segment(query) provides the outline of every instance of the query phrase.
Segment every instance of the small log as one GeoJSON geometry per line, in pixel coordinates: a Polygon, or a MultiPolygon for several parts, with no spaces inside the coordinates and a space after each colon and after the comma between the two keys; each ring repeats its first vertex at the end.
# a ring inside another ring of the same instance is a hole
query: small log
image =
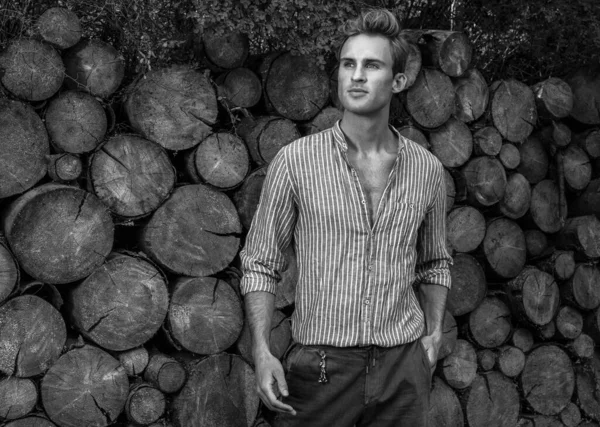
{"type": "Polygon", "coordinates": [[[509,343],[513,346],[520,349],[522,352],[527,353],[531,350],[534,344],[534,340],[533,335],[529,329],[523,327],[519,327],[514,330],[510,339],[509,343]]]}
{"type": "Polygon", "coordinates": [[[139,383],[131,388],[126,401],[124,410],[128,420],[137,425],[148,425],[155,422],[164,414],[166,407],[166,402],[164,394],[156,388],[146,383],[139,383]]]}
{"type": "Polygon", "coordinates": [[[550,154],[555,155],[557,149],[569,146],[571,142],[571,136],[572,134],[570,128],[565,124],[561,122],[552,121],[550,125],[544,127],[540,130],[539,135],[540,139],[545,143],[550,154]]]}
{"type": "Polygon", "coordinates": [[[509,379],[497,371],[490,371],[476,376],[471,386],[462,397],[463,401],[465,417],[469,427],[487,427],[491,426],[506,427],[514,427],[517,423],[520,409],[519,396],[516,385],[509,379]]]}
{"type": "Polygon", "coordinates": [[[0,239],[0,304],[9,297],[18,284],[20,277],[20,270],[16,259],[6,244],[0,239]]]}
{"type": "Polygon", "coordinates": [[[61,154],[56,154],[47,156],[48,165],[47,170],[48,175],[54,182],[63,183],[68,183],[77,180],[81,175],[83,170],[83,166],[81,158],[78,155],[69,153],[65,153],[61,154]]]}
{"type": "Polygon", "coordinates": [[[211,65],[221,69],[233,69],[242,66],[248,57],[249,51],[249,39],[247,35],[237,32],[229,32],[212,28],[208,28],[203,32],[202,39],[204,52],[211,65]]]}
{"type": "Polygon", "coordinates": [[[454,118],[450,118],[442,125],[429,133],[429,141],[431,145],[431,151],[441,162],[445,167],[457,167],[461,166],[470,158],[473,148],[473,140],[471,132],[466,124],[454,118]]]}
{"type": "Polygon", "coordinates": [[[118,353],[117,357],[120,363],[124,368],[129,377],[136,377],[142,374],[148,365],[149,361],[149,355],[148,351],[145,347],[141,346],[118,353]]]}
{"type": "Polygon", "coordinates": [[[573,106],[573,93],[570,86],[563,80],[555,77],[551,77],[532,86],[532,90],[534,94],[538,113],[540,118],[557,120],[568,117],[572,110],[573,106]]]}
{"type": "Polygon", "coordinates": [[[422,68],[414,84],[405,92],[405,105],[407,110],[415,121],[421,126],[425,128],[437,128],[446,122],[450,117],[454,110],[454,100],[455,92],[451,81],[449,77],[440,71],[429,68],[422,68]]]}
{"type": "Polygon", "coordinates": [[[47,42],[60,49],[66,49],[76,44],[80,39],[82,35],[82,30],[79,18],[74,12],[68,9],[60,7],[52,7],[44,11],[37,21],[37,29],[41,37],[47,42]]]}
{"type": "Polygon", "coordinates": [[[485,156],[471,158],[462,169],[462,174],[464,175],[467,187],[467,198],[470,203],[477,206],[490,206],[499,202],[504,196],[507,184],[506,172],[503,166],[496,158],[485,156]]]}
{"type": "Polygon", "coordinates": [[[218,111],[216,94],[208,78],[203,74],[190,68],[173,66],[169,68],[153,70],[147,73],[144,78],[132,84],[128,89],[128,94],[125,104],[125,111],[133,128],[145,138],[155,142],[169,150],[180,150],[191,148],[212,132],[211,126],[216,123],[218,111]]]}
{"type": "Polygon", "coordinates": [[[564,249],[575,251],[577,255],[591,259],[600,257],[600,221],[595,215],[585,215],[567,219],[564,226],[557,235],[556,241],[557,247],[564,249]]]}
{"type": "Polygon", "coordinates": [[[0,67],[3,71],[0,80],[6,89],[16,96],[27,101],[41,101],[49,98],[57,92],[63,83],[65,68],[59,54],[51,45],[37,40],[24,38],[17,38],[12,40],[0,55],[0,67]]]}
{"type": "Polygon", "coordinates": [[[230,109],[238,107],[245,108],[250,108],[256,105],[260,101],[262,94],[262,85],[259,77],[254,72],[247,68],[239,67],[222,74],[217,78],[216,82],[218,86],[218,94],[230,109]]]}
{"type": "Polygon", "coordinates": [[[580,67],[569,75],[565,80],[569,85],[573,94],[573,107],[569,116],[583,124],[590,125],[600,125],[600,65],[592,65],[590,66],[580,67]]]}
{"type": "Polygon", "coordinates": [[[249,174],[238,189],[232,194],[232,199],[239,215],[240,221],[245,230],[249,230],[254,216],[257,209],[267,169],[266,167],[260,167],[249,174]]]}
{"type": "Polygon", "coordinates": [[[454,390],[447,385],[443,380],[434,375],[433,380],[432,388],[430,393],[428,417],[429,427],[464,426],[464,418],[463,411],[458,398],[454,390]]]}
{"type": "Polygon", "coordinates": [[[398,132],[403,136],[417,143],[425,148],[429,150],[432,147],[424,133],[416,127],[411,125],[405,125],[397,128],[398,132]]]}
{"type": "Polygon", "coordinates": [[[27,104],[5,98],[0,98],[0,141],[2,141],[0,156],[0,198],[4,198],[24,192],[32,187],[46,175],[46,157],[49,153],[48,135],[43,123],[32,107],[27,104]],[[29,147],[25,151],[22,147],[29,147]]]}
{"type": "Polygon", "coordinates": [[[498,158],[503,165],[507,170],[511,170],[516,169],[519,165],[521,160],[520,157],[520,152],[518,148],[514,144],[508,143],[504,143],[501,148],[498,158]]]}
{"type": "Polygon", "coordinates": [[[190,374],[189,380],[179,394],[172,401],[172,420],[176,427],[205,427],[252,426],[257,416],[260,400],[256,391],[254,373],[250,365],[239,356],[223,353],[190,363],[188,367],[190,374]]]}
{"type": "Polygon", "coordinates": [[[530,88],[521,82],[512,79],[495,82],[493,85],[492,96],[490,103],[491,114],[494,125],[505,139],[511,142],[520,143],[524,141],[531,133],[537,120],[537,113],[534,95],[530,88]]]}
{"type": "Polygon", "coordinates": [[[224,132],[218,132],[210,135],[202,141],[184,156],[184,171],[193,183],[204,182],[220,190],[230,190],[240,185],[250,170],[250,157],[246,146],[243,140],[235,135],[224,132]]]}
{"type": "Polygon", "coordinates": [[[486,259],[490,267],[494,273],[503,278],[512,278],[518,275],[525,265],[526,259],[525,235],[517,223],[509,219],[500,217],[489,222],[483,242],[483,251],[486,259]]]}
{"type": "Polygon", "coordinates": [[[523,370],[525,363],[525,354],[520,348],[508,345],[505,345],[499,348],[496,362],[497,370],[506,376],[506,377],[513,378],[517,377],[523,370]]]}
{"type": "Polygon", "coordinates": [[[66,327],[62,316],[52,305],[40,298],[32,295],[24,295],[10,299],[0,307],[0,335],[2,339],[0,343],[0,371],[10,376],[29,377],[43,373],[58,359],[66,340],[66,327]]]}
{"type": "Polygon", "coordinates": [[[238,215],[232,202],[226,195],[201,184],[178,186],[167,201],[156,210],[149,221],[142,229],[140,244],[143,251],[162,267],[174,273],[193,276],[209,275],[218,272],[227,266],[238,252],[241,229],[238,215]]]}
{"type": "Polygon", "coordinates": [[[452,209],[456,195],[456,187],[454,179],[451,173],[446,169],[444,169],[444,178],[446,190],[446,209],[445,209],[447,213],[452,209]]]}
{"type": "Polygon", "coordinates": [[[575,387],[575,375],[572,363],[567,354],[556,345],[542,345],[531,351],[528,355],[520,379],[524,399],[531,408],[539,414],[548,415],[557,415],[565,408],[570,401],[575,387]]]}
{"type": "Polygon", "coordinates": [[[454,257],[454,261],[450,269],[452,285],[447,298],[447,308],[453,316],[459,316],[470,312],[479,306],[486,294],[487,290],[487,285],[484,270],[473,256],[463,253],[457,253],[454,257]]]}
{"type": "Polygon", "coordinates": [[[101,104],[91,94],[71,90],[63,92],[57,97],[50,101],[45,114],[45,124],[53,145],[60,152],[76,153],[76,154],[89,152],[98,147],[103,140],[107,131],[107,116],[101,104]]]}
{"type": "Polygon", "coordinates": [[[173,289],[167,319],[167,329],[174,342],[179,346],[191,352],[206,355],[219,353],[227,349],[236,342],[241,333],[243,325],[243,314],[241,300],[232,287],[224,281],[210,277],[200,277],[188,278],[182,277],[174,280],[171,285],[173,289]]]}
{"type": "Polygon", "coordinates": [[[562,151],[562,157],[563,161],[565,182],[571,191],[578,191],[583,190],[587,187],[591,180],[592,172],[592,167],[590,159],[583,149],[574,145],[570,145],[562,151]]]}
{"type": "MultiPolygon", "coordinates": [[[[271,354],[280,360],[291,343],[291,324],[290,319],[286,315],[277,309],[273,314],[271,325],[269,345],[271,354]]],[[[240,335],[235,345],[239,353],[250,365],[254,366],[254,362],[252,354],[252,338],[250,329],[248,322],[244,322],[240,335]]]]}
{"type": "Polygon", "coordinates": [[[539,230],[535,229],[525,231],[526,246],[527,256],[533,258],[540,256],[547,250],[548,246],[548,240],[545,233],[539,230]]]}
{"type": "Polygon", "coordinates": [[[438,361],[443,359],[452,352],[455,346],[458,334],[457,324],[455,319],[453,315],[446,308],[442,328],[442,339],[439,350],[438,355],[438,361]]]}
{"type": "Polygon", "coordinates": [[[560,412],[559,417],[560,421],[567,427],[575,427],[579,426],[582,420],[581,412],[578,406],[574,402],[569,402],[565,408],[560,412]]]}
{"type": "Polygon", "coordinates": [[[553,319],[550,322],[544,325],[535,328],[534,330],[538,338],[542,340],[542,341],[546,341],[551,340],[554,336],[556,332],[556,324],[553,319]]]}
{"type": "Polygon", "coordinates": [[[486,126],[476,131],[473,135],[473,151],[476,156],[495,156],[500,153],[502,146],[502,137],[495,127],[491,126],[486,126]]]}
{"type": "Polygon", "coordinates": [[[11,248],[23,270],[34,278],[50,284],[58,284],[69,283],[86,277],[103,262],[112,248],[114,228],[111,216],[105,206],[94,195],[76,187],[53,183],[48,183],[32,189],[8,205],[3,224],[5,234],[11,248]]]}
{"type": "Polygon", "coordinates": [[[574,339],[581,334],[583,327],[583,317],[580,311],[570,306],[564,306],[559,308],[555,320],[557,330],[556,333],[559,338],[570,340],[574,339]]]}
{"type": "Polygon", "coordinates": [[[561,297],[570,304],[582,310],[586,311],[593,310],[600,306],[600,290],[598,286],[600,282],[600,269],[596,265],[585,263],[579,263],[574,268],[574,272],[570,278],[561,285],[561,297]]]}
{"type": "Polygon", "coordinates": [[[527,178],[531,184],[536,184],[545,178],[547,174],[549,161],[547,152],[542,141],[537,136],[530,136],[519,146],[520,160],[519,166],[515,169],[527,178]]]}
{"type": "Polygon", "coordinates": [[[470,65],[472,56],[472,47],[467,36],[463,32],[436,30],[403,30],[402,35],[411,42],[416,43],[421,52],[423,65],[433,66],[439,69],[449,76],[456,77],[463,75],[470,65]]]}
{"type": "Polygon", "coordinates": [[[517,219],[523,217],[530,208],[531,200],[531,186],[528,180],[520,173],[513,173],[508,177],[504,194],[498,205],[500,212],[505,216],[511,219],[517,219]]]}
{"type": "Polygon", "coordinates": [[[487,83],[481,73],[476,68],[470,68],[464,72],[462,76],[452,79],[456,94],[455,101],[454,116],[458,119],[464,122],[471,122],[480,118],[486,110],[489,100],[489,91],[487,83]]]}
{"type": "Polygon", "coordinates": [[[33,410],[38,400],[38,392],[35,383],[30,379],[26,379],[14,377],[7,377],[0,380],[0,418],[4,420],[14,420],[25,416],[33,410]]]}
{"type": "Polygon", "coordinates": [[[332,106],[327,106],[322,110],[311,120],[306,124],[302,126],[302,134],[305,135],[315,134],[332,127],[342,118],[343,114],[342,110],[339,109],[332,106]]]}
{"type": "Polygon", "coordinates": [[[262,116],[255,119],[250,117],[243,119],[238,128],[238,133],[246,143],[253,161],[260,166],[270,163],[282,147],[297,139],[301,136],[296,126],[292,121],[285,118],[272,116],[262,116]]]}
{"type": "Polygon", "coordinates": [[[129,386],[129,382],[124,369],[119,362],[107,353],[95,347],[87,345],[81,348],[71,350],[61,356],[55,364],[51,367],[43,378],[41,384],[41,396],[44,408],[50,419],[61,426],[69,427],[92,426],[104,426],[113,423],[121,412],[126,402],[129,386]]]}
{"type": "Polygon", "coordinates": [[[549,257],[543,259],[536,264],[538,268],[554,276],[559,280],[564,281],[572,277],[575,271],[576,264],[573,251],[554,250],[549,257]]]}
{"type": "Polygon", "coordinates": [[[63,58],[66,76],[65,80],[66,86],[70,89],[87,92],[94,96],[106,98],[113,94],[119,87],[124,77],[125,65],[124,57],[111,45],[98,39],[82,40],[72,47],[65,51],[63,58]]]}
{"type": "Polygon", "coordinates": [[[484,348],[492,348],[497,347],[505,343],[509,337],[511,332],[511,318],[509,309],[498,297],[487,296],[477,308],[468,314],[468,327],[469,335],[476,344],[484,348]]]}
{"type": "Polygon", "coordinates": [[[511,305],[514,311],[521,320],[527,324],[541,326],[548,324],[555,316],[559,306],[560,294],[558,286],[556,282],[552,276],[532,266],[527,266],[513,279],[506,283],[505,289],[511,305]]]}
{"type": "Polygon", "coordinates": [[[477,356],[473,345],[467,341],[462,339],[458,339],[453,350],[443,361],[441,368],[441,373],[448,385],[455,389],[460,390],[469,386],[473,381],[477,373],[477,356]]]}
{"type": "Polygon", "coordinates": [[[596,128],[592,129],[589,129],[580,133],[577,133],[572,136],[572,142],[581,148],[587,153],[589,157],[593,159],[600,158],[600,129],[596,128]]]}
{"type": "Polygon", "coordinates": [[[483,371],[489,371],[493,369],[496,363],[496,354],[493,350],[489,349],[483,349],[478,351],[477,352],[477,360],[479,369],[483,371]]]}
{"type": "Polygon", "coordinates": [[[561,215],[561,199],[558,186],[552,180],[543,180],[533,186],[531,194],[531,201],[529,209],[530,216],[536,226],[545,233],[555,233],[562,229],[563,223],[561,215]]]}
{"type": "Polygon", "coordinates": [[[600,216],[600,178],[596,178],[591,180],[586,189],[573,200],[569,202],[568,206],[570,215],[575,217],[593,214],[592,215],[600,216]]]}
{"type": "Polygon", "coordinates": [[[172,394],[178,392],[184,385],[187,380],[187,373],[183,365],[175,359],[159,352],[153,352],[150,357],[148,364],[143,375],[143,379],[156,387],[165,394],[172,394]]]}
{"type": "Polygon", "coordinates": [[[581,333],[578,337],[573,340],[566,343],[566,348],[569,353],[575,360],[588,359],[592,358],[594,353],[595,343],[593,338],[587,334],[581,333]]]}

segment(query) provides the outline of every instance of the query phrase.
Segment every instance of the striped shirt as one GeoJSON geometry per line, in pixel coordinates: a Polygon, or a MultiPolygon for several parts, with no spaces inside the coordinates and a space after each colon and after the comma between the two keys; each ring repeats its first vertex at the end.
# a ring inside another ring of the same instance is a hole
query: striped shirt
{"type": "Polygon", "coordinates": [[[269,166],[258,208],[241,255],[244,275],[241,284],[242,294],[257,291],[275,292],[280,277],[278,273],[287,263],[282,251],[294,240],[299,273],[292,319],[292,334],[295,341],[306,345],[359,346],[371,344],[386,347],[412,342],[422,335],[424,330],[424,316],[413,287],[421,283],[435,284],[450,287],[449,265],[452,261],[445,244],[446,195],[443,166],[435,156],[416,143],[396,133],[399,141],[398,154],[384,190],[373,225],[358,176],[347,157],[348,145],[338,123],[333,128],[297,140],[282,149],[269,166]]]}

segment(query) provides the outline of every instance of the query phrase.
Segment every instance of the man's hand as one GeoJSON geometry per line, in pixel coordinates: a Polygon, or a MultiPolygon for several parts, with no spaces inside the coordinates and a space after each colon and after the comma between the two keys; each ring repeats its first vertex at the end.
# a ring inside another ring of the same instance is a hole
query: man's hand
{"type": "Polygon", "coordinates": [[[278,359],[273,356],[270,352],[264,352],[259,355],[254,355],[255,368],[257,391],[260,398],[263,402],[270,410],[279,412],[288,413],[292,415],[296,415],[296,411],[290,406],[278,400],[279,396],[288,396],[287,384],[285,380],[283,367],[278,359]]]}
{"type": "Polygon", "coordinates": [[[439,351],[441,344],[441,334],[434,334],[432,335],[427,335],[420,338],[423,345],[425,349],[429,362],[430,370],[431,375],[435,369],[437,363],[437,359],[439,351]]]}

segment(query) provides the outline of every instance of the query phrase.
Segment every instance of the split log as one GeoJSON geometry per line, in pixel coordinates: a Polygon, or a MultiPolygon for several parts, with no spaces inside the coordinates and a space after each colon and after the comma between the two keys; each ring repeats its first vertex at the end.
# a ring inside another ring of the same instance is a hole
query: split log
{"type": "Polygon", "coordinates": [[[583,149],[575,145],[572,144],[562,150],[562,160],[564,168],[564,177],[567,187],[572,191],[578,191],[583,190],[587,187],[591,180],[592,174],[592,167],[590,159],[583,149]]]}
{"type": "Polygon", "coordinates": [[[496,362],[497,370],[506,376],[506,377],[513,378],[517,377],[523,370],[525,363],[525,354],[520,348],[508,345],[505,345],[499,348],[496,362]]]}
{"type": "Polygon", "coordinates": [[[343,113],[340,109],[331,106],[327,106],[322,110],[311,120],[306,124],[302,126],[302,134],[307,135],[314,134],[330,128],[334,126],[338,121],[342,119],[343,113]]]}
{"type": "Polygon", "coordinates": [[[124,351],[144,344],[158,331],[166,316],[169,303],[166,279],[156,267],[142,257],[118,253],[111,253],[104,264],[98,268],[82,282],[68,290],[67,311],[72,325],[86,338],[106,349],[116,351],[124,351]]]}
{"type": "MultiPolygon", "coordinates": [[[[271,354],[278,359],[281,359],[291,342],[291,323],[289,318],[284,315],[281,311],[277,310],[273,314],[270,332],[269,347],[271,354]]],[[[250,365],[254,366],[254,362],[252,354],[252,338],[250,328],[248,322],[244,322],[240,335],[235,345],[239,353],[250,365]]]]}
{"type": "Polygon", "coordinates": [[[547,152],[542,141],[537,136],[530,136],[519,146],[520,162],[516,170],[527,178],[531,184],[536,184],[545,178],[547,174],[549,161],[547,152]]]}
{"type": "Polygon", "coordinates": [[[473,151],[476,156],[495,156],[500,153],[502,146],[502,137],[495,127],[491,126],[486,126],[476,131],[473,135],[473,151]]]}
{"type": "Polygon", "coordinates": [[[473,148],[473,141],[471,132],[466,124],[454,118],[450,118],[442,125],[429,133],[429,141],[431,145],[431,151],[441,162],[446,167],[458,167],[463,165],[471,156],[473,148]]]}
{"type": "Polygon", "coordinates": [[[153,352],[143,375],[143,379],[156,387],[164,393],[171,394],[178,392],[184,385],[187,380],[187,373],[183,365],[175,359],[159,352],[153,352]]]}
{"type": "Polygon", "coordinates": [[[301,136],[295,124],[291,121],[285,118],[272,116],[262,116],[254,119],[250,117],[243,119],[238,128],[238,133],[246,143],[253,161],[260,166],[270,163],[282,147],[297,139],[301,136]]]}
{"type": "Polygon", "coordinates": [[[70,89],[87,92],[94,96],[106,98],[113,94],[119,87],[124,77],[125,63],[124,57],[111,45],[98,39],[82,40],[72,47],[65,51],[63,58],[66,76],[65,80],[66,86],[70,89]]]}
{"type": "Polygon", "coordinates": [[[327,75],[307,56],[296,56],[289,53],[284,53],[273,60],[266,74],[265,95],[274,108],[280,115],[289,119],[298,121],[311,119],[324,107],[329,99],[329,88],[327,75]]]}
{"type": "Polygon", "coordinates": [[[567,341],[566,348],[570,355],[577,360],[586,359],[590,359],[594,355],[595,342],[593,338],[587,334],[581,333],[578,337],[571,341],[567,341]]]}
{"type": "Polygon", "coordinates": [[[405,92],[405,107],[415,121],[421,126],[425,128],[437,128],[446,122],[450,117],[454,110],[454,100],[455,92],[450,78],[442,72],[435,69],[427,68],[422,68],[414,84],[405,92]]]}
{"type": "Polygon", "coordinates": [[[556,333],[559,338],[567,340],[573,340],[579,336],[582,332],[583,326],[583,317],[580,311],[570,306],[564,306],[559,308],[555,318],[556,328],[556,333]]]}
{"type": "Polygon", "coordinates": [[[32,295],[24,295],[7,300],[0,308],[0,335],[2,339],[0,343],[0,371],[10,376],[29,377],[43,373],[58,359],[66,339],[66,327],[62,316],[52,305],[40,298],[32,295]]]}
{"type": "Polygon", "coordinates": [[[29,101],[41,101],[49,98],[57,92],[63,83],[65,68],[58,52],[49,44],[33,39],[17,38],[12,40],[0,55],[0,67],[3,71],[0,80],[4,87],[17,97],[29,101]]]}
{"type": "Polygon", "coordinates": [[[208,78],[203,74],[190,68],[173,66],[173,67],[150,71],[141,79],[130,86],[125,104],[125,110],[132,127],[144,137],[159,144],[169,150],[180,150],[191,148],[212,132],[211,126],[216,123],[218,111],[216,94],[208,78]]]}
{"type": "Polygon", "coordinates": [[[209,275],[218,272],[227,266],[238,252],[241,229],[238,215],[232,202],[226,195],[201,184],[181,186],[175,189],[169,199],[155,211],[147,224],[143,227],[140,241],[141,249],[162,267],[176,274],[195,276],[209,275]]]}
{"type": "Polygon", "coordinates": [[[600,65],[592,65],[585,67],[580,67],[565,79],[572,91],[573,95],[573,107],[569,116],[581,123],[589,125],[600,125],[600,65]]]}
{"type": "Polygon", "coordinates": [[[522,352],[527,353],[531,350],[534,344],[534,340],[533,335],[529,329],[523,327],[519,327],[514,330],[510,339],[509,342],[512,346],[519,348],[522,352]]]}
{"type": "Polygon", "coordinates": [[[5,427],[56,427],[56,425],[49,420],[44,416],[40,415],[32,415],[17,420],[11,421],[5,424],[5,427]]]}
{"type": "Polygon", "coordinates": [[[511,307],[519,319],[526,324],[541,326],[548,324],[555,316],[559,306],[560,294],[558,286],[556,282],[552,276],[532,266],[527,266],[513,279],[506,283],[505,289],[510,302],[511,307]]]}
{"type": "Polygon", "coordinates": [[[575,387],[575,374],[572,363],[567,354],[556,345],[542,345],[529,353],[520,379],[524,399],[531,408],[539,414],[548,415],[557,415],[565,408],[570,401],[575,387]]]}
{"type": "Polygon", "coordinates": [[[232,194],[232,199],[239,215],[240,221],[245,230],[249,230],[254,216],[258,206],[263,185],[267,170],[267,167],[260,167],[249,174],[238,189],[232,194]]]}
{"type": "Polygon", "coordinates": [[[551,77],[532,86],[532,90],[534,94],[539,118],[556,120],[568,117],[572,110],[574,101],[573,97],[573,93],[570,86],[563,80],[555,77],[551,77]]]}
{"type": "Polygon", "coordinates": [[[591,259],[600,257],[600,221],[595,215],[586,215],[584,216],[579,216],[567,219],[564,226],[557,235],[556,241],[559,248],[576,251],[576,255],[591,259]]]}
{"type": "Polygon", "coordinates": [[[452,80],[456,94],[455,97],[455,106],[453,114],[456,118],[464,122],[471,122],[480,118],[486,110],[489,100],[489,91],[488,86],[484,78],[477,69],[472,68],[465,71],[463,75],[452,80]]]}
{"type": "Polygon", "coordinates": [[[505,139],[511,142],[519,143],[524,141],[531,133],[537,121],[537,113],[534,95],[530,88],[521,82],[513,79],[494,82],[491,87],[492,89],[492,96],[490,104],[491,115],[494,125],[505,139]]]}
{"type": "Polygon", "coordinates": [[[453,350],[456,344],[458,333],[457,324],[455,319],[453,315],[446,309],[443,321],[442,328],[442,338],[439,351],[438,352],[438,361],[443,359],[450,354],[453,350]]]}
{"type": "Polygon", "coordinates": [[[128,394],[129,382],[124,369],[119,362],[107,353],[95,347],[87,345],[81,348],[71,350],[61,356],[55,364],[51,367],[43,378],[41,384],[41,395],[43,406],[50,419],[61,426],[67,427],[96,426],[105,426],[114,422],[123,409],[128,394]]]}
{"type": "Polygon", "coordinates": [[[509,309],[498,297],[487,296],[477,308],[468,314],[468,329],[469,335],[476,344],[484,348],[492,348],[497,347],[505,343],[509,337],[511,332],[511,318],[509,309]]]}
{"type": "Polygon", "coordinates": [[[487,290],[487,285],[484,271],[475,258],[470,255],[463,253],[457,253],[454,257],[454,263],[450,267],[450,271],[452,282],[452,286],[448,294],[447,301],[447,308],[453,316],[459,316],[470,312],[480,305],[486,294],[487,290]]]}
{"type": "Polygon", "coordinates": [[[491,206],[503,199],[506,189],[507,183],[506,172],[500,161],[495,158],[486,156],[472,157],[462,169],[462,174],[464,175],[467,187],[467,198],[470,203],[477,206],[491,206]]]}
{"type": "Polygon", "coordinates": [[[17,261],[6,244],[0,240],[0,303],[1,303],[8,298],[19,283],[20,277],[20,270],[17,261]]]}
{"type": "Polygon", "coordinates": [[[237,340],[242,330],[243,324],[243,314],[241,300],[232,287],[224,281],[210,277],[198,277],[188,278],[182,277],[174,280],[171,285],[173,289],[167,319],[166,327],[174,343],[184,349],[194,353],[206,355],[219,353],[231,347],[237,340]]]}
{"type": "Polygon", "coordinates": [[[27,104],[5,98],[0,100],[0,144],[1,148],[0,153],[0,199],[23,192],[34,186],[46,173],[46,157],[49,153],[48,135],[41,119],[35,112],[32,107],[27,104]],[[22,148],[27,146],[27,150],[22,148]]]}
{"type": "Polygon", "coordinates": [[[464,426],[464,418],[463,411],[458,398],[456,394],[452,388],[448,387],[445,382],[438,377],[434,375],[432,387],[430,394],[430,402],[428,414],[429,426],[433,427],[464,426]]]}
{"type": "Polygon", "coordinates": [[[50,284],[58,284],[69,283],[85,277],[102,264],[112,247],[114,230],[112,219],[107,209],[94,195],[76,187],[53,183],[48,183],[32,189],[11,203],[7,209],[3,224],[5,234],[11,248],[23,270],[34,278],[50,284]]]}
{"type": "Polygon", "coordinates": [[[124,410],[128,420],[137,425],[147,425],[156,421],[164,414],[166,407],[166,402],[164,394],[159,390],[146,383],[139,383],[132,387],[127,397],[124,410]]]}
{"type": "Polygon", "coordinates": [[[251,366],[239,356],[223,353],[189,364],[190,378],[182,390],[174,399],[172,405],[172,420],[177,427],[249,427],[253,425],[256,418],[260,401],[255,389],[255,377],[251,366]]]}
{"type": "Polygon", "coordinates": [[[581,412],[578,406],[574,402],[569,402],[565,408],[560,412],[559,417],[560,421],[567,427],[574,427],[579,426],[582,420],[581,412]]]}
{"type": "Polygon", "coordinates": [[[53,145],[59,152],[78,153],[90,152],[100,145],[104,138],[107,131],[107,116],[101,104],[91,94],[71,90],[63,92],[57,97],[51,100],[45,114],[45,124],[53,145]]]}
{"type": "Polygon", "coordinates": [[[575,271],[576,264],[573,251],[555,250],[550,256],[540,261],[537,265],[538,268],[554,276],[559,280],[564,281],[572,277],[575,271]]]}
{"type": "Polygon", "coordinates": [[[548,245],[548,240],[545,233],[537,229],[525,230],[526,246],[527,256],[533,258],[540,256],[547,251],[548,245]]]}
{"type": "Polygon", "coordinates": [[[517,223],[509,219],[500,217],[489,222],[483,242],[483,251],[486,259],[490,267],[494,273],[503,278],[512,278],[518,275],[524,267],[526,260],[526,254],[525,237],[523,232],[517,223]]]}
{"type": "Polygon", "coordinates": [[[581,216],[593,214],[600,217],[600,178],[592,179],[585,190],[574,199],[568,204],[569,212],[572,216],[581,216]]]}
{"type": "Polygon", "coordinates": [[[83,166],[81,158],[78,155],[69,153],[63,153],[61,154],[56,154],[47,156],[48,165],[47,166],[47,171],[48,175],[54,182],[61,183],[68,183],[77,180],[81,175],[83,170],[83,166]]]}
{"type": "Polygon", "coordinates": [[[441,368],[441,374],[449,386],[455,389],[460,390],[470,386],[477,374],[477,356],[473,345],[467,341],[462,339],[458,339],[453,350],[443,361],[441,368]]]}
{"type": "Polygon", "coordinates": [[[521,173],[513,173],[508,177],[505,189],[504,195],[498,204],[500,212],[505,216],[511,219],[517,219],[523,217],[530,208],[531,200],[531,187],[529,182],[521,173]]]}
{"type": "Polygon", "coordinates": [[[148,351],[145,347],[141,346],[129,350],[118,353],[117,357],[120,363],[124,368],[129,377],[136,377],[142,374],[148,365],[149,361],[149,355],[148,351]]]}
{"type": "Polygon", "coordinates": [[[472,57],[472,47],[467,36],[461,32],[453,31],[431,30],[403,30],[402,35],[409,41],[417,44],[421,52],[423,65],[433,66],[441,70],[449,76],[456,77],[461,76],[469,67],[472,57]]]}
{"type": "Polygon", "coordinates": [[[512,427],[516,425],[520,410],[519,393],[516,386],[511,380],[504,376],[499,372],[491,371],[476,376],[471,386],[462,397],[463,401],[465,417],[469,427],[487,427],[491,426],[506,427],[512,427]]]}
{"type": "Polygon", "coordinates": [[[37,30],[42,39],[60,49],[66,49],[76,44],[80,39],[82,35],[82,30],[79,18],[74,12],[68,9],[60,7],[52,7],[44,11],[37,21],[37,30]]]}
{"type": "Polygon", "coordinates": [[[217,132],[210,135],[202,141],[184,156],[184,171],[193,183],[204,182],[220,190],[230,190],[240,185],[250,170],[250,157],[244,141],[235,135],[224,132],[217,132]]]}
{"type": "Polygon", "coordinates": [[[480,370],[485,371],[489,371],[493,369],[496,363],[496,354],[493,350],[489,349],[484,349],[477,351],[477,359],[478,365],[480,370]]]}
{"type": "Polygon", "coordinates": [[[262,94],[262,85],[259,77],[254,72],[247,68],[239,67],[220,75],[215,82],[218,86],[218,94],[229,108],[241,107],[242,108],[249,108],[255,106],[260,101],[262,94]]]}
{"type": "Polygon", "coordinates": [[[596,128],[592,129],[589,129],[580,133],[574,134],[572,138],[573,143],[583,149],[587,153],[589,157],[593,159],[600,158],[600,129],[596,128]]]}
{"type": "Polygon", "coordinates": [[[405,125],[397,128],[398,132],[403,136],[417,143],[423,147],[429,150],[431,146],[427,138],[422,131],[418,128],[414,126],[410,125],[405,125]]]}
{"type": "Polygon", "coordinates": [[[226,32],[212,28],[208,28],[203,32],[202,39],[204,53],[210,64],[221,69],[233,69],[242,66],[248,57],[249,49],[249,41],[248,36],[242,33],[234,32],[226,32]]]}
{"type": "Polygon", "coordinates": [[[35,383],[30,379],[26,379],[14,377],[0,378],[0,419],[7,420],[13,420],[23,417],[31,412],[34,408],[38,399],[38,392],[35,383]]]}
{"type": "Polygon", "coordinates": [[[552,180],[543,180],[533,186],[531,193],[531,201],[529,209],[529,214],[535,225],[541,230],[546,233],[557,233],[563,226],[563,220],[561,216],[561,203],[559,189],[557,185],[552,180]]]}

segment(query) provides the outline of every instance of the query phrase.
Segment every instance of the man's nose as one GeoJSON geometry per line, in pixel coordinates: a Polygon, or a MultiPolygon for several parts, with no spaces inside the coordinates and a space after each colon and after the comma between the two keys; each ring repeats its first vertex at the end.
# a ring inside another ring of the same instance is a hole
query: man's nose
{"type": "Polygon", "coordinates": [[[356,66],[352,75],[352,80],[355,81],[364,81],[366,77],[365,75],[364,68],[361,66],[356,66]]]}

